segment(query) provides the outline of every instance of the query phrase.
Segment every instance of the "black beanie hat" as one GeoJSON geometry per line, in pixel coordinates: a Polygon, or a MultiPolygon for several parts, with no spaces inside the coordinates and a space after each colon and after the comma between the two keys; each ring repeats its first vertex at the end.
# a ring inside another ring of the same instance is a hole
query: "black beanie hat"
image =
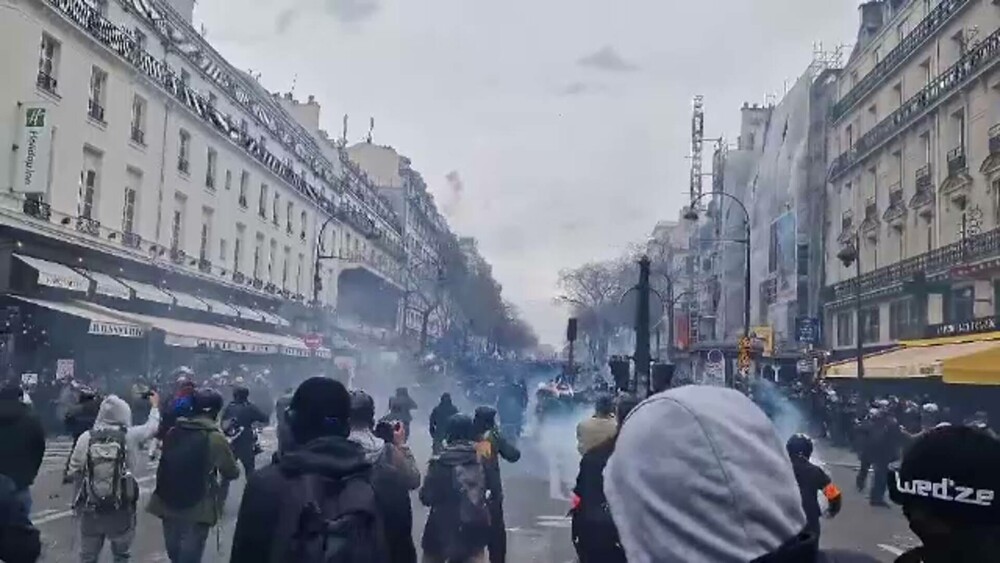
{"type": "Polygon", "coordinates": [[[902,461],[889,477],[889,488],[891,500],[902,505],[920,505],[933,515],[947,522],[964,526],[1000,526],[1000,500],[996,497],[1000,486],[1000,441],[983,430],[961,426],[942,426],[929,431],[916,441],[905,453],[902,461]]]}
{"type": "Polygon", "coordinates": [[[330,435],[337,435],[345,437],[349,434],[348,422],[351,405],[350,395],[344,385],[335,380],[322,377],[313,377],[304,381],[296,390],[289,404],[291,429],[297,442],[303,444],[315,438],[330,435]]]}
{"type": "Polygon", "coordinates": [[[476,434],[472,418],[467,415],[459,413],[451,416],[447,423],[446,438],[449,442],[462,441],[470,441],[475,439],[476,434]]]}

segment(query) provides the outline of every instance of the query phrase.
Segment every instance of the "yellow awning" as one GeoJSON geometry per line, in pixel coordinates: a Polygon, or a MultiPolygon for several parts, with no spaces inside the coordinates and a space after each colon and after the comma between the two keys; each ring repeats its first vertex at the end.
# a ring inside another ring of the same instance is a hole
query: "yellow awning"
{"type": "MultiPolygon", "coordinates": [[[[1000,384],[1000,332],[985,333],[900,342],[902,347],[888,352],[865,356],[865,379],[900,379],[941,377],[945,383],[958,384],[1000,384]]],[[[826,377],[834,379],[852,379],[857,377],[856,363],[852,359],[828,366],[826,377]]]]}

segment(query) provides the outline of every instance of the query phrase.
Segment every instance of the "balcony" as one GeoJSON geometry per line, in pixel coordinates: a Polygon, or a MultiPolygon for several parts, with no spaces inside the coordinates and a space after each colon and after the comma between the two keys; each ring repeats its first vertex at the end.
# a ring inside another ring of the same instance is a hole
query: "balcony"
{"type": "Polygon", "coordinates": [[[121,240],[123,245],[130,248],[137,249],[140,247],[142,240],[138,234],[130,232],[126,232],[122,234],[122,238],[121,240]]]}
{"type": "Polygon", "coordinates": [[[262,289],[264,284],[263,280],[262,280],[258,278],[254,278],[251,284],[254,288],[259,290],[262,289]]]}
{"type": "Polygon", "coordinates": [[[105,124],[105,109],[99,102],[93,99],[88,99],[88,117],[102,124],[105,124]]]}
{"type": "Polygon", "coordinates": [[[234,271],[233,274],[233,281],[237,284],[241,284],[245,283],[246,279],[245,275],[242,272],[238,271],[234,271]]]}
{"type": "Polygon", "coordinates": [[[898,231],[902,231],[905,225],[905,220],[908,210],[904,201],[904,196],[901,184],[898,182],[889,188],[889,204],[882,216],[883,221],[898,231]]]}
{"type": "MultiPolygon", "coordinates": [[[[913,279],[915,274],[924,274],[929,278],[948,274],[954,267],[969,263],[1000,257],[1000,227],[987,232],[969,236],[963,241],[958,241],[911,258],[900,261],[864,274],[860,278],[861,292],[865,294],[892,289],[896,285],[913,279]]],[[[826,291],[833,297],[833,302],[852,298],[856,281],[852,278],[826,287],[826,291]]]]}
{"type": "Polygon", "coordinates": [[[931,175],[931,166],[929,163],[916,170],[915,175],[915,192],[909,202],[909,207],[918,211],[921,216],[928,217],[933,216],[933,206],[935,199],[935,195],[931,175]]]}
{"type": "Polygon", "coordinates": [[[187,159],[182,157],[178,157],[178,171],[184,174],[189,174],[190,170],[190,161],[187,159]]]}
{"type": "Polygon", "coordinates": [[[1000,58],[1000,28],[966,52],[957,62],[932,80],[930,84],[910,98],[899,108],[877,124],[857,141],[854,146],[834,159],[829,170],[829,180],[836,180],[851,170],[872,152],[897,135],[905,128],[924,115],[983,71],[997,63],[1000,58]]]}
{"type": "Polygon", "coordinates": [[[51,205],[39,199],[30,198],[23,201],[22,211],[27,215],[44,221],[49,221],[51,216],[51,205]]]}
{"type": "Polygon", "coordinates": [[[961,205],[967,200],[971,187],[973,179],[968,173],[967,160],[964,146],[958,146],[947,153],[948,176],[942,183],[938,191],[943,197],[954,203],[961,205]]]}
{"type": "Polygon", "coordinates": [[[988,143],[990,155],[1000,154],[1000,123],[994,125],[990,128],[988,133],[989,137],[989,143],[988,143]]]}
{"type": "Polygon", "coordinates": [[[144,131],[140,128],[134,125],[131,128],[131,133],[130,137],[132,141],[141,146],[145,146],[144,131]]]}
{"type": "Polygon", "coordinates": [[[853,213],[848,211],[844,213],[842,217],[841,230],[837,238],[838,242],[845,244],[851,240],[854,236],[853,221],[853,213]]]}
{"type": "Polygon", "coordinates": [[[855,105],[891,75],[894,70],[910,56],[929,38],[933,37],[969,0],[943,0],[893,49],[888,53],[843,97],[831,108],[831,118],[835,121],[840,119],[855,105]]]}
{"type": "Polygon", "coordinates": [[[200,272],[207,273],[211,273],[212,267],[212,262],[204,257],[200,257],[198,263],[198,268],[200,272]]]}
{"type": "Polygon", "coordinates": [[[879,219],[878,214],[877,205],[875,197],[871,197],[866,200],[864,217],[860,225],[861,230],[866,233],[869,239],[874,240],[878,238],[879,219]]]}
{"type": "Polygon", "coordinates": [[[52,94],[56,94],[57,84],[57,80],[52,76],[42,71],[39,71],[36,81],[37,87],[52,94]]]}
{"type": "Polygon", "coordinates": [[[184,251],[178,248],[174,247],[170,249],[170,259],[173,263],[181,265],[185,263],[187,255],[184,251]]]}
{"type": "Polygon", "coordinates": [[[81,217],[76,217],[75,228],[79,232],[93,236],[99,236],[100,232],[100,222],[88,217],[81,217]]]}
{"type": "Polygon", "coordinates": [[[274,294],[278,293],[278,288],[276,284],[270,282],[266,284],[265,283],[264,289],[266,292],[274,294]]]}

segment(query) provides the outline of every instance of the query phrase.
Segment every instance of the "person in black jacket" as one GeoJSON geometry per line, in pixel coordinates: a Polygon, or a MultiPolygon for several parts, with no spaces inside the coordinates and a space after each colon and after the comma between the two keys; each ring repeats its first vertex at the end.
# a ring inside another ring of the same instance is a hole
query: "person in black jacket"
{"type": "Polygon", "coordinates": [[[502,435],[497,427],[496,418],[497,412],[493,407],[481,406],[476,409],[473,422],[477,437],[476,450],[483,464],[485,472],[491,522],[491,534],[489,546],[489,558],[491,563],[504,563],[506,559],[506,529],[503,506],[503,490],[499,461],[501,457],[512,464],[520,460],[521,452],[502,435]]]}
{"type": "Polygon", "coordinates": [[[233,401],[224,408],[220,418],[223,429],[230,441],[231,447],[235,456],[243,465],[245,476],[251,475],[255,469],[255,461],[257,444],[253,428],[253,424],[266,424],[269,418],[263,411],[249,400],[249,390],[245,387],[234,387],[233,392],[233,401]]]}
{"type": "Polygon", "coordinates": [[[0,561],[8,563],[34,563],[39,559],[41,548],[40,533],[31,523],[22,503],[17,498],[17,486],[10,478],[0,475],[0,561]]]}
{"type": "MultiPolygon", "coordinates": [[[[626,563],[625,555],[619,540],[618,532],[609,512],[605,495],[603,473],[608,461],[615,450],[616,439],[613,437],[586,452],[581,459],[579,472],[573,492],[571,513],[572,519],[571,532],[573,541],[580,563],[626,563]]],[[[634,396],[624,395],[617,400],[616,416],[619,429],[629,413],[639,403],[634,396]]]]}
{"type": "MultiPolygon", "coordinates": [[[[78,398],[78,402],[67,410],[63,421],[67,432],[72,436],[74,449],[81,435],[92,428],[98,416],[101,400],[94,391],[88,388],[80,388],[78,398]]],[[[69,458],[68,456],[64,468],[64,479],[68,470],[69,458]]]]}
{"type": "MultiPolygon", "coordinates": [[[[351,399],[345,387],[338,381],[321,377],[313,377],[302,383],[293,396],[287,415],[296,447],[280,455],[276,462],[257,471],[252,475],[244,491],[234,534],[230,558],[231,563],[269,563],[276,560],[295,561],[280,554],[295,526],[288,527],[284,515],[293,514],[290,498],[301,493],[305,479],[317,477],[344,485],[355,478],[364,483],[370,483],[371,468],[360,445],[349,440],[351,399]]],[[[382,523],[382,515],[378,514],[372,528],[380,539],[354,547],[365,550],[373,563],[389,563],[382,523]]],[[[366,507],[377,511],[374,490],[369,484],[366,507]]],[[[345,500],[342,494],[337,501],[345,500]]]]}
{"type": "Polygon", "coordinates": [[[32,505],[30,487],[36,478],[44,456],[45,448],[45,436],[41,423],[28,406],[21,402],[22,391],[18,383],[10,382],[0,390],[0,474],[9,477],[13,482],[16,488],[14,495],[23,508],[26,514],[30,514],[32,505]]]}
{"type": "Polygon", "coordinates": [[[432,440],[432,451],[435,455],[441,451],[447,430],[447,423],[452,416],[458,413],[458,409],[453,405],[450,393],[442,393],[440,403],[432,410],[429,420],[429,430],[432,440]]]}

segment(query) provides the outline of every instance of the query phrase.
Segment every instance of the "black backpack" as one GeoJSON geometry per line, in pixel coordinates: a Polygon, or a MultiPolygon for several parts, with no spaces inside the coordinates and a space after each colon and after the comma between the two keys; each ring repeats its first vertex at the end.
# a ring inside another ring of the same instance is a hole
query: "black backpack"
{"type": "Polygon", "coordinates": [[[459,534],[463,535],[467,533],[478,534],[489,530],[491,523],[489,508],[487,504],[488,491],[483,463],[477,459],[474,463],[455,465],[452,470],[453,486],[458,495],[459,502],[458,509],[458,522],[459,534]]]}
{"type": "Polygon", "coordinates": [[[156,495],[168,507],[175,510],[185,510],[193,507],[206,497],[211,472],[210,461],[209,432],[176,426],[167,433],[162,445],[160,462],[157,471],[156,495]]]}
{"type": "Polygon", "coordinates": [[[270,560],[274,563],[294,561],[298,563],[386,563],[384,532],[369,474],[363,473],[334,480],[312,472],[293,476],[280,513],[270,560]]]}

